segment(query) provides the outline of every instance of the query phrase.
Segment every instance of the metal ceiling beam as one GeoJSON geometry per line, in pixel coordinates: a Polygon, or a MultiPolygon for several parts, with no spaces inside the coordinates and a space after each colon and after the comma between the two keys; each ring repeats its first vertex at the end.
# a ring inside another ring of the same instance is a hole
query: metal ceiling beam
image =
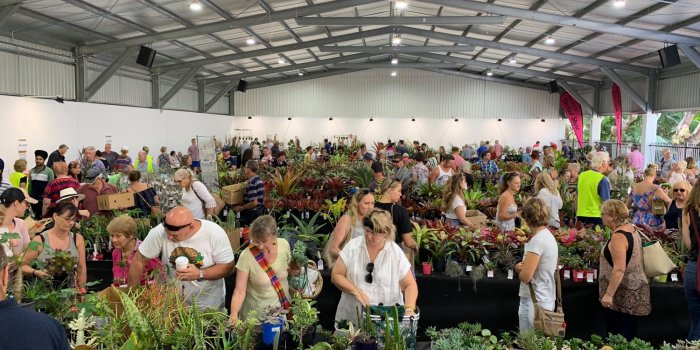
{"type": "Polygon", "coordinates": [[[588,103],[578,91],[564,80],[562,79],[556,79],[557,84],[563,88],[570,93],[573,98],[577,101],[592,115],[594,114],[594,110],[592,106],[588,103]]]}
{"type": "Polygon", "coordinates": [[[364,69],[387,68],[404,69],[409,68],[413,69],[446,68],[457,68],[461,65],[457,64],[447,63],[429,63],[425,62],[419,63],[405,63],[393,64],[384,62],[386,63],[341,63],[334,65],[335,68],[346,69],[364,69]]]}
{"type": "Polygon", "coordinates": [[[107,83],[108,80],[122,67],[126,60],[130,58],[135,54],[139,47],[135,45],[134,47],[126,48],[91,84],[87,87],[85,92],[86,100],[88,100],[107,83]]]}
{"type": "Polygon", "coordinates": [[[277,85],[293,83],[327,77],[351,73],[361,71],[361,69],[357,70],[349,69],[331,69],[331,70],[324,72],[305,75],[301,77],[297,76],[290,78],[284,79],[272,80],[265,82],[249,84],[248,89],[249,90],[277,85]]]}
{"type": "Polygon", "coordinates": [[[375,53],[385,53],[389,54],[391,53],[414,52],[470,52],[474,50],[474,46],[470,45],[451,46],[447,45],[448,46],[319,46],[318,49],[322,52],[332,52],[339,53],[352,52],[375,53]]]}
{"type": "Polygon", "coordinates": [[[155,70],[161,72],[167,72],[184,68],[199,67],[212,64],[237,60],[290,51],[298,50],[345,41],[354,40],[391,33],[394,30],[390,27],[386,27],[377,29],[350,34],[342,35],[334,37],[308,41],[300,43],[279,46],[268,49],[268,48],[244,52],[239,54],[233,54],[220,56],[212,58],[195,60],[182,63],[164,65],[154,67],[155,70]]]}
{"type": "MultiPolygon", "coordinates": [[[[115,40],[115,38],[102,34],[98,32],[87,29],[80,26],[69,23],[59,19],[42,14],[38,12],[33,11],[23,7],[18,9],[17,14],[28,17],[53,25],[62,27],[74,32],[82,34],[90,38],[94,38],[107,41],[115,40]]],[[[25,31],[19,31],[22,32],[27,32],[25,31]]]]}
{"type": "Polygon", "coordinates": [[[299,16],[305,16],[339,10],[340,9],[372,3],[380,0],[342,0],[307,6],[258,15],[250,16],[233,20],[228,20],[211,23],[185,28],[176,29],[123,39],[118,40],[108,43],[85,46],[85,53],[94,53],[108,50],[116,48],[120,48],[182,38],[219,32],[237,28],[251,26],[263,23],[275,22],[293,19],[299,16]]]}
{"type": "Polygon", "coordinates": [[[649,111],[647,101],[642,97],[620,76],[612,69],[604,67],[601,67],[601,70],[614,82],[619,86],[622,91],[626,94],[638,105],[645,111],[649,111]]]}
{"type": "Polygon", "coordinates": [[[318,61],[314,61],[292,65],[286,65],[277,68],[254,71],[246,73],[206,79],[201,80],[207,85],[222,82],[235,81],[251,77],[275,74],[304,69],[344,62],[351,60],[367,58],[378,55],[376,54],[357,54],[353,55],[344,56],[318,61]]]}
{"type": "Polygon", "coordinates": [[[455,63],[466,66],[509,72],[531,77],[539,77],[551,79],[565,79],[568,81],[591,86],[597,84],[597,81],[572,77],[539,71],[498,64],[479,61],[451,56],[441,55],[429,53],[405,53],[408,55],[443,61],[455,63]]]}
{"type": "Polygon", "coordinates": [[[685,54],[688,58],[690,60],[699,68],[700,68],[700,54],[695,48],[688,45],[682,44],[678,44],[678,46],[685,54]]]}
{"type": "Polygon", "coordinates": [[[166,93],[160,100],[159,106],[164,107],[170,99],[175,96],[175,95],[189,80],[193,78],[200,69],[200,67],[196,67],[190,69],[185,75],[181,77],[175,85],[169,90],[166,93]]]}
{"type": "Polygon", "coordinates": [[[668,33],[662,31],[639,28],[589,20],[527,10],[511,7],[486,3],[470,0],[423,0],[426,2],[446,6],[507,16],[520,18],[532,21],[557,25],[568,26],[586,29],[592,31],[626,36],[641,39],[662,42],[682,43],[692,45],[700,45],[700,38],[690,36],[668,33]]]}
{"type": "Polygon", "coordinates": [[[492,48],[507,51],[521,53],[534,56],[543,57],[565,61],[602,66],[632,71],[642,74],[648,74],[648,68],[644,67],[597,59],[562,53],[522,46],[466,37],[456,35],[432,32],[427,30],[405,27],[401,28],[402,33],[431,37],[431,38],[484,47],[492,48]]]}
{"type": "Polygon", "coordinates": [[[478,80],[486,81],[527,88],[545,91],[547,91],[547,89],[544,85],[531,83],[527,83],[515,80],[499,78],[499,77],[488,76],[471,73],[460,71],[445,69],[424,69],[424,70],[432,72],[468,78],[478,80]]]}
{"type": "MultiPolygon", "coordinates": [[[[204,106],[204,110],[202,112],[206,113],[228,92],[232,89],[238,84],[238,80],[233,80],[227,84],[217,92],[217,94],[210,99],[204,106]]],[[[200,89],[203,90],[206,85],[202,81],[200,84],[200,89]]],[[[233,94],[233,91],[230,93],[233,94]]]]}
{"type": "Polygon", "coordinates": [[[412,17],[327,17],[323,18],[309,17],[299,17],[295,19],[297,24],[303,26],[346,26],[369,25],[391,25],[395,26],[400,25],[474,25],[491,24],[502,25],[506,18],[503,16],[456,16],[434,17],[412,17]]]}
{"type": "Polygon", "coordinates": [[[17,10],[21,7],[21,3],[18,3],[14,4],[0,7],[0,29],[10,17],[17,12],[17,10]]]}

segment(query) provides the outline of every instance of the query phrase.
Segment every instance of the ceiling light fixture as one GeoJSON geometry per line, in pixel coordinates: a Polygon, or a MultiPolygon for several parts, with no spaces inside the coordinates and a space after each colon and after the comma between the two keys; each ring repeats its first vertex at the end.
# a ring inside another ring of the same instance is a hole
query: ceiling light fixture
{"type": "Polygon", "coordinates": [[[397,72],[396,71],[392,71],[390,75],[392,76],[390,77],[396,77],[397,76],[397,72]]]}
{"type": "Polygon", "coordinates": [[[247,44],[250,45],[255,45],[256,43],[255,39],[251,38],[248,38],[246,41],[247,44]]]}
{"type": "Polygon", "coordinates": [[[502,119],[500,118],[498,118],[498,122],[502,122],[502,119]]]}
{"type": "Polygon", "coordinates": [[[612,5],[614,6],[612,7],[620,8],[624,7],[626,5],[626,1],[624,0],[613,0],[612,5]]]}
{"type": "Polygon", "coordinates": [[[395,4],[396,9],[401,10],[405,10],[407,8],[408,4],[408,2],[406,1],[396,1],[395,4]]]}
{"type": "Polygon", "coordinates": [[[373,118],[370,118],[369,121],[372,122],[373,122],[373,118]]]}
{"type": "Polygon", "coordinates": [[[544,124],[545,120],[546,119],[541,119],[541,123],[542,121],[544,124]]]}
{"type": "Polygon", "coordinates": [[[334,119],[331,117],[330,116],[329,121],[332,121],[334,119]]]}
{"type": "Polygon", "coordinates": [[[392,45],[397,46],[401,44],[401,37],[398,35],[394,35],[392,39],[392,45]]]}
{"type": "Polygon", "coordinates": [[[414,118],[412,118],[411,121],[414,122],[417,120],[414,118]]]}
{"type": "Polygon", "coordinates": [[[190,4],[189,5],[190,10],[195,11],[201,11],[203,8],[202,4],[198,1],[200,0],[191,0],[190,4]]]}
{"type": "Polygon", "coordinates": [[[551,35],[549,36],[547,36],[547,37],[544,41],[545,44],[550,45],[554,45],[556,41],[555,40],[551,35]]]}
{"type": "Polygon", "coordinates": [[[493,76],[493,72],[491,70],[487,70],[486,75],[489,76],[493,76]]]}
{"type": "Polygon", "coordinates": [[[399,62],[398,58],[392,58],[391,60],[391,64],[395,65],[399,63],[399,62]]]}
{"type": "Polygon", "coordinates": [[[291,121],[292,119],[293,118],[289,117],[286,119],[291,121]]]}
{"type": "Polygon", "coordinates": [[[278,59],[278,64],[284,64],[287,62],[283,59],[282,58],[278,59]]]}
{"type": "Polygon", "coordinates": [[[456,118],[455,117],[454,121],[457,122],[460,120],[456,118]]]}
{"type": "Polygon", "coordinates": [[[252,116],[248,116],[248,119],[251,120],[252,118],[252,116]]]}
{"type": "Polygon", "coordinates": [[[509,60],[509,63],[512,64],[516,64],[517,62],[517,60],[513,57],[512,56],[509,60]]]}
{"type": "Polygon", "coordinates": [[[299,71],[298,74],[298,76],[302,76],[305,74],[301,71],[299,71]]]}

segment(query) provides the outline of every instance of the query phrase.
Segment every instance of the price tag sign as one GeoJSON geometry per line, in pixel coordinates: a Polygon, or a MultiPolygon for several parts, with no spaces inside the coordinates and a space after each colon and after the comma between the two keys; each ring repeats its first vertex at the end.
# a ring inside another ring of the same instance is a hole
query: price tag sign
{"type": "Polygon", "coordinates": [[[590,272],[586,274],[587,276],[586,275],[586,280],[589,284],[590,283],[594,282],[594,277],[593,273],[590,272]]]}
{"type": "Polygon", "coordinates": [[[474,268],[470,265],[467,265],[466,268],[466,272],[471,272],[473,269],[474,268]]]}
{"type": "Polygon", "coordinates": [[[579,279],[583,279],[584,277],[584,273],[582,272],[577,272],[576,274],[576,278],[579,279]]]}
{"type": "Polygon", "coordinates": [[[508,271],[507,278],[509,279],[513,279],[514,274],[512,269],[509,269],[508,271]]]}
{"type": "Polygon", "coordinates": [[[489,278],[493,278],[494,276],[494,271],[488,271],[487,273],[487,277],[489,278]]]}
{"type": "Polygon", "coordinates": [[[569,270],[564,270],[564,279],[570,279],[571,277],[571,271],[569,270]]]}
{"type": "Polygon", "coordinates": [[[678,282],[678,274],[676,273],[672,273],[671,276],[671,281],[674,282],[678,282]]]}

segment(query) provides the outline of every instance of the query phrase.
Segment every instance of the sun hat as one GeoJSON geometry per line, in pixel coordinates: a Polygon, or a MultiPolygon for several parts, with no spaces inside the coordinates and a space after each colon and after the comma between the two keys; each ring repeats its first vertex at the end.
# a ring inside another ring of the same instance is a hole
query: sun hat
{"type": "Polygon", "coordinates": [[[57,203],[61,203],[61,202],[70,200],[75,197],[78,197],[78,201],[82,201],[86,197],[82,194],[78,194],[74,188],[70,187],[63,189],[60,192],[60,198],[55,202],[57,203]]]}

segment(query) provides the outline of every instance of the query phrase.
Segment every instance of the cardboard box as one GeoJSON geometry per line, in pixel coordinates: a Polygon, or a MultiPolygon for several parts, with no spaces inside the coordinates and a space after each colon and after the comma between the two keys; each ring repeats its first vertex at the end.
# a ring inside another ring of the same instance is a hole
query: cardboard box
{"type": "Polygon", "coordinates": [[[487,216],[483,213],[478,210],[466,210],[465,215],[473,224],[480,225],[485,225],[487,220],[487,216]]]}
{"type": "Polygon", "coordinates": [[[129,208],[134,207],[135,203],[134,198],[134,193],[123,193],[104,195],[97,196],[97,204],[99,210],[113,210],[129,208]]]}
{"type": "Polygon", "coordinates": [[[229,205],[233,205],[237,204],[242,203],[244,198],[245,192],[247,186],[247,182],[237,184],[223,187],[221,191],[221,196],[224,202],[229,205]]]}

